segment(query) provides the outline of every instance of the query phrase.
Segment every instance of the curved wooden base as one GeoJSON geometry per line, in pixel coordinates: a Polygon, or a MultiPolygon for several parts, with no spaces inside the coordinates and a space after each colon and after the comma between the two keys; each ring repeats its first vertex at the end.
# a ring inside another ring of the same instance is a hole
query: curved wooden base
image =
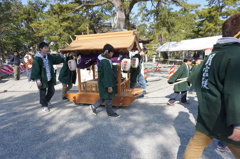
{"type": "MultiPolygon", "coordinates": [[[[76,103],[89,104],[93,104],[100,98],[99,93],[90,93],[82,92],[78,92],[76,93],[67,93],[66,96],[71,102],[76,103]]],[[[132,102],[135,100],[135,97],[132,92],[137,91],[137,93],[134,93],[136,95],[137,95],[142,93],[141,89],[130,89],[129,91],[125,92],[120,95],[116,94],[112,101],[112,105],[115,106],[127,106],[132,102]]]]}

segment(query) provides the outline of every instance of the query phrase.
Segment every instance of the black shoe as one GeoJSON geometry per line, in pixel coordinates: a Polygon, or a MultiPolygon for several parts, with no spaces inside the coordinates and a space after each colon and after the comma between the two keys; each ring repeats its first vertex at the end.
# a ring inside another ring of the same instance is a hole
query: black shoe
{"type": "Polygon", "coordinates": [[[92,105],[89,106],[91,110],[93,115],[97,115],[96,110],[96,108],[92,105]]]}
{"type": "Polygon", "coordinates": [[[66,97],[63,97],[62,100],[70,100],[66,97]]]}
{"type": "Polygon", "coordinates": [[[107,115],[110,117],[115,117],[119,118],[121,116],[116,113],[115,113],[111,115],[107,115]]]}

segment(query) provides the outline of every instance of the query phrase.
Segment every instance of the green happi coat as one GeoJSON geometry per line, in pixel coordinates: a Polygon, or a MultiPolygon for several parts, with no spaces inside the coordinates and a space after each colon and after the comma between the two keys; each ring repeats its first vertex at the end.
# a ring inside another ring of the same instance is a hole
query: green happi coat
{"type": "Polygon", "coordinates": [[[76,80],[76,71],[71,71],[68,66],[68,60],[69,60],[68,58],[64,58],[64,62],[63,66],[60,71],[58,79],[61,83],[67,84],[69,85],[73,83],[75,84],[76,80]]]}
{"type": "MultiPolygon", "coordinates": [[[[189,70],[186,64],[184,64],[186,63],[182,64],[172,76],[168,81],[169,85],[170,84],[177,82],[178,79],[185,78],[189,76],[189,70]]],[[[174,91],[178,92],[187,91],[188,89],[188,82],[184,82],[174,85],[174,91]]]]}
{"type": "MultiPolygon", "coordinates": [[[[42,83],[42,86],[38,86],[39,89],[46,88],[48,88],[48,84],[46,70],[44,67],[44,64],[41,58],[42,57],[35,56],[33,63],[31,77],[32,80],[40,79],[42,83]]],[[[53,80],[54,86],[56,83],[56,77],[55,79],[53,64],[58,64],[64,62],[64,57],[63,59],[60,55],[56,56],[55,56],[48,54],[48,58],[50,67],[52,82],[53,80]]]]}
{"type": "Polygon", "coordinates": [[[187,81],[189,81],[187,82],[191,81],[190,84],[191,82],[193,86],[194,85],[196,80],[196,74],[199,73],[199,69],[201,68],[202,63],[198,65],[194,65],[191,70],[191,72],[189,76],[187,81]]]}
{"type": "MultiPolygon", "coordinates": [[[[228,43],[219,43],[215,45],[212,52],[206,60],[200,65],[200,69],[196,70],[194,74],[195,78],[189,78],[190,82],[194,83],[193,79],[196,79],[194,86],[197,93],[199,105],[198,115],[196,127],[197,130],[207,135],[218,139],[231,144],[240,145],[240,143],[227,138],[233,133],[233,125],[240,124],[240,75],[239,71],[240,61],[240,39],[238,43],[229,43],[229,40],[228,43]]],[[[223,39],[227,39],[232,39],[228,37],[229,38],[224,38],[218,40],[220,41],[227,41],[223,39]]],[[[235,37],[232,41],[236,41],[235,37]]]]}
{"type": "Polygon", "coordinates": [[[100,98],[105,99],[112,99],[115,95],[117,91],[116,80],[116,73],[117,67],[116,65],[112,65],[108,59],[101,59],[98,68],[98,86],[99,90],[100,98]],[[108,87],[112,87],[113,88],[113,92],[111,93],[108,92],[108,87]]]}

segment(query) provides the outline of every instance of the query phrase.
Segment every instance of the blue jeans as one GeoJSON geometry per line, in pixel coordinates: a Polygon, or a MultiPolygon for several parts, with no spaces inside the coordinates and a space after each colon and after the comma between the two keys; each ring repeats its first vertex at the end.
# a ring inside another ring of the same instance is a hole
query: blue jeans
{"type": "Polygon", "coordinates": [[[32,69],[26,69],[26,70],[28,81],[31,81],[31,75],[32,69]]]}
{"type": "MultiPolygon", "coordinates": [[[[138,78],[138,81],[140,85],[140,88],[145,89],[146,89],[146,81],[143,75],[141,73],[138,78]]],[[[130,88],[135,88],[137,82],[135,82],[131,81],[130,84],[130,88]]]]}
{"type": "Polygon", "coordinates": [[[219,146],[226,148],[227,146],[224,142],[219,140],[218,143],[219,146]]]}
{"type": "Polygon", "coordinates": [[[140,82],[140,86],[142,89],[146,89],[146,81],[143,75],[141,73],[138,79],[139,84],[140,82]]]}
{"type": "MultiPolygon", "coordinates": [[[[143,75],[141,73],[138,78],[138,81],[140,85],[140,88],[144,89],[143,93],[146,93],[146,89],[145,91],[146,87],[146,81],[143,75]]],[[[131,80],[130,84],[130,88],[133,88],[131,89],[135,88],[137,82],[132,82],[131,80]]]]}

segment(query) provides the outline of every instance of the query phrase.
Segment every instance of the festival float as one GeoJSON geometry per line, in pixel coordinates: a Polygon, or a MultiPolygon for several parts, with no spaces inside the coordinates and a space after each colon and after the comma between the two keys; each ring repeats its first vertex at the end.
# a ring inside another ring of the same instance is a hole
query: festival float
{"type": "Polygon", "coordinates": [[[69,46],[61,50],[62,54],[72,53],[76,53],[78,56],[76,65],[77,71],[77,76],[78,92],[74,93],[67,93],[66,96],[71,102],[85,104],[92,104],[96,102],[100,98],[98,90],[98,84],[96,70],[95,68],[98,61],[97,59],[98,55],[102,53],[102,49],[105,44],[111,44],[115,48],[115,52],[112,58],[112,62],[118,66],[117,73],[117,93],[113,99],[112,104],[114,106],[127,106],[136,99],[136,96],[141,94],[143,90],[139,88],[130,89],[130,71],[125,68],[132,64],[130,59],[129,61],[129,51],[139,51],[141,50],[138,39],[135,33],[137,31],[122,31],[120,32],[115,32],[94,34],[84,35],[75,35],[76,38],[72,42],[69,46]],[[93,71],[93,79],[85,81],[81,81],[81,69],[89,68],[91,67],[93,71]]]}

